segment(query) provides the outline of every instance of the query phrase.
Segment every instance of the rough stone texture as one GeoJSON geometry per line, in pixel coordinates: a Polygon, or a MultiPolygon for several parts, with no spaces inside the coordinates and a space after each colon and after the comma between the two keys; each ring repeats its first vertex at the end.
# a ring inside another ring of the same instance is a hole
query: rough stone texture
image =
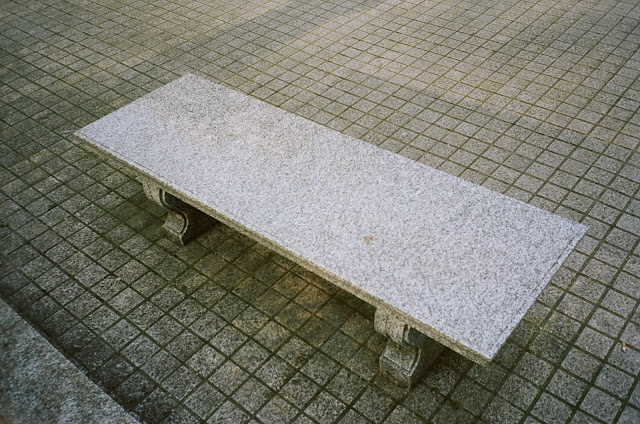
{"type": "Polygon", "coordinates": [[[94,148],[113,157],[221,221],[255,238],[377,307],[393,310],[420,332],[473,359],[484,362],[492,359],[518,322],[583,235],[586,227],[345,135],[196,76],[186,75],[74,133],[94,148]]]}
{"type": "Polygon", "coordinates": [[[168,237],[173,241],[179,244],[184,245],[196,238],[208,229],[214,221],[204,213],[169,194],[162,188],[155,183],[147,179],[141,180],[145,194],[148,198],[164,208],[168,211],[168,216],[163,227],[168,237]]]}
{"type": "Polygon", "coordinates": [[[379,360],[381,373],[404,387],[411,388],[422,376],[424,372],[438,357],[444,349],[443,345],[427,337],[408,325],[389,309],[377,307],[374,318],[374,328],[381,334],[390,338],[379,360]]]}
{"type": "Polygon", "coordinates": [[[146,423],[211,422],[224,418],[265,423],[282,422],[389,423],[401,421],[502,423],[634,421],[640,407],[640,344],[636,335],[640,325],[640,231],[637,226],[640,179],[639,3],[633,1],[411,0],[291,0],[231,2],[216,0],[127,1],[6,0],[0,6],[0,225],[0,296],[103,389],[146,423]],[[119,167],[81,149],[70,137],[71,133],[187,73],[193,73],[329,127],[590,227],[490,364],[484,367],[446,350],[409,393],[380,378],[377,361],[386,339],[374,331],[374,308],[219,223],[184,248],[163,237],[164,211],[146,198],[139,183],[119,167]],[[251,387],[259,389],[260,399],[246,399],[251,387]]]}
{"type": "Polygon", "coordinates": [[[135,424],[139,422],[107,395],[8,306],[4,301],[0,300],[0,421],[10,424],[33,423],[104,423],[135,424]]]}

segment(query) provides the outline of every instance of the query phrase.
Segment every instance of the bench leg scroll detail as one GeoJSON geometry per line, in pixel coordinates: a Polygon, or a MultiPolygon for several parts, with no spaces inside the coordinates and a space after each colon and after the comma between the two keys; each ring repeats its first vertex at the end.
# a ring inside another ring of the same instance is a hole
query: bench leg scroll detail
{"type": "Polygon", "coordinates": [[[411,388],[419,379],[425,370],[438,356],[444,348],[441,344],[429,338],[412,328],[396,315],[386,309],[378,308],[375,314],[374,323],[376,331],[389,337],[387,344],[380,358],[380,367],[381,373],[391,380],[404,387],[411,388]]]}
{"type": "Polygon", "coordinates": [[[168,210],[168,215],[163,227],[171,240],[182,245],[186,244],[207,230],[215,220],[199,210],[168,193],[159,185],[149,180],[141,179],[146,196],[155,203],[168,210]]]}

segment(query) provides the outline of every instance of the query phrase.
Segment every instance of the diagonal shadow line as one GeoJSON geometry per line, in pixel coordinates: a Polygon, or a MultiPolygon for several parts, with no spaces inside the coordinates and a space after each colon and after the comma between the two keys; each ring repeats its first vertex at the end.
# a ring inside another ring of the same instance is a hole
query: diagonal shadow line
{"type": "Polygon", "coordinates": [[[218,48],[222,43],[228,46],[230,50],[224,54],[235,61],[241,61],[248,56],[260,56],[260,53],[270,53],[292,41],[300,38],[333,19],[358,15],[374,8],[385,0],[360,0],[345,2],[330,2],[319,0],[293,0],[284,5],[252,18],[240,24],[223,29],[216,29],[195,38],[190,42],[176,48],[188,52],[198,53],[197,46],[205,46],[211,43],[218,48]],[[249,43],[256,46],[253,52],[242,50],[249,43]],[[266,49],[256,55],[255,50],[266,49]]]}

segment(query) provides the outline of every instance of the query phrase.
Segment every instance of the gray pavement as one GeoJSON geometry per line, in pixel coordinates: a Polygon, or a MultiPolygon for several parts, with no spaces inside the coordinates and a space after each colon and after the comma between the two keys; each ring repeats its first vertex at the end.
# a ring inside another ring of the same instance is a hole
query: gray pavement
{"type": "Polygon", "coordinates": [[[10,308],[4,301],[0,300],[0,423],[14,424],[45,423],[107,423],[136,424],[139,422],[107,395],[80,370],[76,367],[21,317],[10,308]]]}
{"type": "MultiPolygon", "coordinates": [[[[640,6],[637,1],[521,1],[315,0],[243,2],[213,1],[19,1],[0,3],[0,224],[0,296],[120,406],[146,423],[211,422],[379,423],[450,422],[521,423],[634,423],[640,421],[640,193],[640,6]],[[396,388],[378,375],[377,358],[386,341],[373,331],[372,308],[221,224],[184,249],[161,237],[163,211],[146,200],[138,183],[122,170],[82,149],[70,137],[70,133],[189,71],[332,128],[587,225],[590,230],[489,366],[481,367],[452,352],[445,352],[411,393],[396,388]]],[[[2,343],[14,340],[3,330],[2,343]]]]}

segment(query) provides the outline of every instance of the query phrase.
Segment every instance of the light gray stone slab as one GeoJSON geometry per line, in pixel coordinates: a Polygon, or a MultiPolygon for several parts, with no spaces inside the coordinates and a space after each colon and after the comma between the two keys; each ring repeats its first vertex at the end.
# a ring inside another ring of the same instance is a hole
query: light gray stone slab
{"type": "Polygon", "coordinates": [[[131,424],[139,424],[138,420],[134,418],[89,379],[4,302],[0,299],[0,381],[0,423],[4,419],[11,423],[75,423],[98,424],[106,423],[131,424]]]}
{"type": "Polygon", "coordinates": [[[262,242],[377,307],[385,308],[425,335],[482,364],[492,358],[586,230],[584,226],[355,139],[196,76],[187,75],[79,130],[76,134],[96,150],[116,158],[167,189],[172,194],[221,221],[262,242]]]}

